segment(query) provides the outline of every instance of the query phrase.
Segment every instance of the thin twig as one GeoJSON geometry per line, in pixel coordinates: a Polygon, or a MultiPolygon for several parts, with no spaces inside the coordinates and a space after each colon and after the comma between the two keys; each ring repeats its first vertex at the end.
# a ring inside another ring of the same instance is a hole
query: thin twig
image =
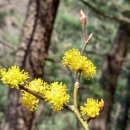
{"type": "Polygon", "coordinates": [[[95,4],[87,0],[79,0],[87,6],[91,8],[94,12],[100,16],[102,16],[104,18],[115,21],[119,23],[123,23],[130,24],[130,19],[129,18],[124,16],[120,13],[119,16],[111,16],[107,14],[106,14],[99,9],[97,7],[95,4]]]}
{"type": "Polygon", "coordinates": [[[6,43],[1,40],[0,39],[0,44],[2,44],[2,45],[7,47],[15,51],[16,51],[16,47],[12,46],[14,45],[8,44],[6,43]]]}
{"type": "Polygon", "coordinates": [[[91,39],[92,39],[93,35],[93,33],[91,33],[85,41],[85,43],[83,43],[83,46],[81,52],[81,54],[82,56],[85,50],[86,46],[91,39]]]}
{"type": "Polygon", "coordinates": [[[68,108],[70,110],[73,112],[81,124],[84,129],[85,130],[89,130],[87,122],[85,122],[78,111],[73,105],[69,105],[68,108]]]}
{"type": "MultiPolygon", "coordinates": [[[[80,70],[76,72],[76,80],[74,86],[73,101],[73,105],[69,107],[72,112],[73,110],[73,112],[76,116],[80,122],[82,126],[84,129],[84,130],[88,130],[88,126],[87,122],[84,121],[80,114],[78,107],[77,95],[79,87],[80,87],[80,81],[81,71],[80,70]]],[[[82,56],[84,52],[87,44],[92,38],[93,37],[93,33],[90,34],[86,40],[85,33],[85,26],[86,25],[82,26],[82,42],[83,46],[82,47],[81,54],[82,56]]]]}
{"type": "MultiPolygon", "coordinates": [[[[65,106],[65,107],[73,112],[81,124],[85,130],[89,130],[88,125],[82,118],[79,112],[73,105],[68,105],[70,106],[66,105],[65,106]]],[[[44,100],[43,96],[40,95],[33,91],[28,89],[29,88],[25,88],[24,86],[19,86],[20,89],[25,90],[25,91],[30,93],[31,94],[44,101],[44,100]]]]}
{"type": "Polygon", "coordinates": [[[106,53],[99,53],[98,51],[92,50],[86,50],[85,52],[86,54],[90,54],[95,55],[102,58],[106,56],[108,54],[106,53]]]}
{"type": "Polygon", "coordinates": [[[26,91],[27,92],[28,92],[33,95],[44,101],[44,100],[43,96],[40,95],[36,93],[36,92],[24,87],[25,86],[19,86],[19,88],[26,91]]]}

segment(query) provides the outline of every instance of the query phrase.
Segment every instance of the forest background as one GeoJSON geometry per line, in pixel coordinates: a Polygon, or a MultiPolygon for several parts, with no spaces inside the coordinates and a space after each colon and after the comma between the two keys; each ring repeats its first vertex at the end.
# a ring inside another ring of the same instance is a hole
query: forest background
{"type": "MultiPolygon", "coordinates": [[[[85,0],[49,0],[27,0],[0,0],[0,67],[8,68],[15,63],[16,63],[29,72],[32,78],[39,77],[43,77],[43,79],[49,82],[57,81],[61,81],[67,84],[70,93],[72,94],[74,81],[75,81],[75,74],[70,70],[65,68],[61,63],[62,57],[65,51],[71,48],[81,48],[81,36],[82,32],[79,20],[79,13],[81,9],[84,11],[87,17],[87,24],[86,29],[87,35],[94,32],[94,37],[87,46],[85,53],[85,55],[91,59],[97,68],[97,74],[91,79],[80,78],[82,86],[79,92],[79,103],[83,104],[87,97],[91,97],[99,99],[104,99],[106,108],[103,114],[96,119],[90,122],[91,130],[130,130],[130,56],[130,4],[129,0],[85,0]],[[45,48],[39,52],[35,50],[40,48],[45,48]],[[22,55],[28,58],[26,59],[22,59],[22,55]],[[32,64],[34,69],[30,69],[32,64]],[[36,61],[36,57],[40,57],[36,61]],[[43,61],[43,65],[39,64],[43,61]],[[25,50],[22,53],[21,50],[25,50]]],[[[82,130],[81,126],[73,114],[65,109],[59,112],[53,112],[49,105],[46,103],[42,103],[35,114],[26,113],[23,118],[20,112],[14,114],[10,111],[22,107],[17,105],[15,97],[11,96],[12,91],[6,86],[0,83],[0,121],[2,130],[21,130],[21,127],[14,128],[15,122],[19,126],[20,124],[15,120],[22,118],[23,122],[27,122],[29,125],[25,123],[24,130],[66,130],[64,129],[73,130],[82,130]],[[29,117],[29,121],[25,119],[29,117]],[[10,127],[6,127],[8,123],[10,127]]]]}

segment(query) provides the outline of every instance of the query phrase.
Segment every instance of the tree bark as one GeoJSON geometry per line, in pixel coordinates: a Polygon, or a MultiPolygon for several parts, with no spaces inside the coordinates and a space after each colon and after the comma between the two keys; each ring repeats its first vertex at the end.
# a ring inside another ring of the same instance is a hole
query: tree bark
{"type": "MultiPolygon", "coordinates": [[[[51,32],[52,34],[53,25],[56,14],[58,8],[59,0],[30,0],[28,7],[28,9],[24,27],[22,35],[21,44],[16,55],[16,63],[14,63],[22,68],[20,69],[24,69],[29,72],[31,79],[35,78],[42,77],[44,64],[50,42],[51,32]]],[[[20,102],[20,91],[14,90],[15,89],[10,89],[8,99],[6,112],[5,113],[5,117],[2,123],[1,128],[3,130],[34,130],[35,128],[35,113],[32,113],[26,110],[22,106],[20,102]]]]}
{"type": "Polygon", "coordinates": [[[124,23],[120,24],[116,39],[115,40],[113,43],[111,48],[109,52],[104,61],[102,73],[101,78],[101,85],[104,91],[104,92],[105,109],[104,110],[99,117],[98,117],[93,121],[92,122],[92,130],[107,130],[108,126],[108,124],[110,121],[110,114],[112,109],[114,97],[116,87],[118,78],[122,65],[123,61],[125,58],[127,51],[127,47],[129,40],[130,29],[127,24],[122,24],[124,23]]]}
{"type": "Polygon", "coordinates": [[[126,93],[123,104],[124,107],[122,117],[120,121],[119,122],[120,130],[126,130],[127,128],[128,121],[129,119],[129,115],[130,101],[130,66],[129,68],[129,72],[127,82],[126,93]]]}

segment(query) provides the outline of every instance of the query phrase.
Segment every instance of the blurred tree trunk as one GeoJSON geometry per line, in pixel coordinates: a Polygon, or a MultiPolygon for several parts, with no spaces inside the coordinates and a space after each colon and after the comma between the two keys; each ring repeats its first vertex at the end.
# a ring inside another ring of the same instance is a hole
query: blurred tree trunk
{"type": "MultiPolygon", "coordinates": [[[[35,78],[42,77],[43,73],[43,69],[45,60],[50,42],[51,32],[52,34],[53,25],[56,14],[57,8],[58,8],[59,0],[30,0],[28,7],[28,9],[24,27],[23,31],[22,36],[21,44],[18,50],[16,57],[16,62],[15,64],[20,66],[22,70],[23,69],[24,69],[29,72],[31,78],[35,78]]],[[[35,128],[35,113],[32,113],[26,110],[21,106],[20,99],[20,92],[10,88],[9,92],[8,101],[4,119],[2,124],[1,127],[2,130],[34,130],[35,128]]]]}
{"type": "Polygon", "coordinates": [[[113,104],[114,96],[117,83],[118,78],[122,65],[123,61],[125,58],[127,51],[127,46],[129,41],[130,29],[127,24],[121,23],[119,27],[115,41],[114,41],[110,50],[104,61],[103,66],[102,74],[101,79],[101,85],[104,91],[104,95],[105,107],[104,111],[101,114],[101,115],[94,120],[92,126],[92,130],[107,130],[108,126],[108,124],[110,121],[110,116],[113,104]]]}
{"type": "Polygon", "coordinates": [[[129,118],[128,120],[129,113],[130,103],[130,69],[129,67],[129,72],[127,82],[126,94],[124,99],[123,106],[123,115],[121,119],[122,120],[120,120],[118,125],[119,125],[120,130],[126,130],[129,118]]]}

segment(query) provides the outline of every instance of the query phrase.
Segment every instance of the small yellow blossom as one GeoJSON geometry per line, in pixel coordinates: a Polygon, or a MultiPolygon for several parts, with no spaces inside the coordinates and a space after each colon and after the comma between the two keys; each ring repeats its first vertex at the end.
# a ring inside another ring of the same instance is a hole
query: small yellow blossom
{"type": "Polygon", "coordinates": [[[96,72],[96,68],[92,62],[86,57],[81,55],[79,51],[78,50],[73,48],[66,52],[65,53],[63,57],[62,63],[66,66],[67,66],[76,71],[82,72],[85,77],[88,78],[92,77],[96,72]]]}
{"type": "Polygon", "coordinates": [[[50,86],[45,82],[43,82],[43,80],[39,78],[37,79],[35,79],[28,84],[25,85],[25,88],[27,88],[37,93],[38,94],[44,94],[46,90],[46,87],[50,86]]]}
{"type": "Polygon", "coordinates": [[[69,94],[66,93],[67,89],[66,90],[66,85],[61,83],[55,82],[51,84],[50,85],[50,86],[46,91],[44,95],[45,100],[49,102],[49,103],[54,105],[52,107],[54,111],[58,111],[62,109],[64,104],[68,104],[67,103],[69,100],[69,94]]]}
{"type": "Polygon", "coordinates": [[[62,63],[66,66],[70,67],[72,69],[76,70],[80,69],[77,67],[78,61],[80,57],[80,53],[76,48],[75,50],[74,48],[66,52],[65,53],[63,57],[63,59],[62,63]],[[76,58],[75,59],[75,57],[76,57],[76,58]]]}
{"type": "MultiPolygon", "coordinates": [[[[30,111],[32,111],[36,110],[36,109],[38,105],[39,99],[35,96],[25,91],[23,91],[22,96],[21,103],[22,101],[23,106],[27,107],[30,111]]],[[[38,94],[44,94],[45,93],[47,88],[48,88],[49,85],[45,82],[43,82],[43,80],[39,78],[37,79],[35,79],[29,83],[25,85],[25,88],[27,88],[32,91],[36,92],[38,94]]]]}
{"type": "Polygon", "coordinates": [[[34,111],[35,111],[38,105],[39,99],[33,95],[25,91],[23,91],[21,101],[22,105],[29,109],[29,110],[33,112],[34,111]]]}
{"type": "Polygon", "coordinates": [[[80,108],[82,115],[85,115],[90,118],[94,118],[99,115],[100,109],[100,105],[98,101],[99,100],[95,100],[92,98],[88,98],[86,103],[84,104],[85,105],[80,107],[80,108]]]}
{"type": "Polygon", "coordinates": [[[10,85],[10,87],[14,88],[19,89],[19,85],[23,84],[24,82],[28,77],[28,73],[23,70],[21,72],[20,69],[18,66],[13,66],[7,70],[5,69],[1,69],[0,71],[0,75],[1,79],[3,82],[4,83],[10,85]]]}
{"type": "Polygon", "coordinates": [[[85,67],[82,72],[84,76],[88,78],[93,77],[93,76],[96,72],[96,68],[93,63],[89,60],[87,60],[86,63],[85,67]]]}

